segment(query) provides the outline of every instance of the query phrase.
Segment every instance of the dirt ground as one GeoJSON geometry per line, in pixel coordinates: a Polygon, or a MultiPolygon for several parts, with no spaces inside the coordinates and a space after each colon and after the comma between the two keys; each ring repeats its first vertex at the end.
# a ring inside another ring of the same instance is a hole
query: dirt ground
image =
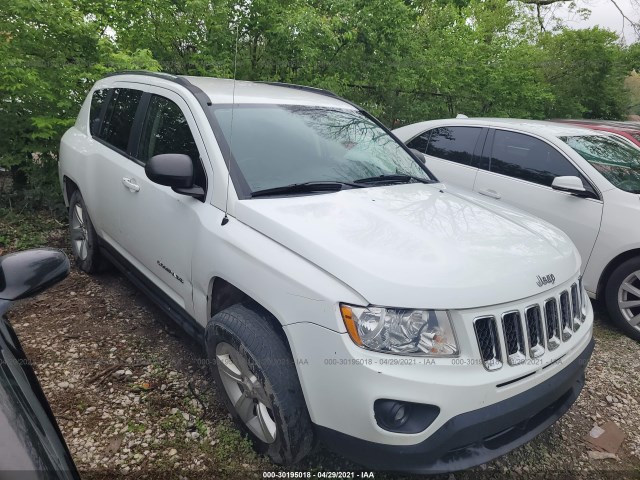
{"type": "MultiPolygon", "coordinates": [[[[264,478],[264,472],[310,472],[362,471],[360,467],[322,449],[303,463],[284,471],[254,453],[248,441],[239,434],[222,405],[215,398],[214,386],[209,382],[203,352],[140,292],[115,270],[90,277],[74,268],[66,280],[37,297],[19,303],[9,312],[9,316],[34,366],[83,478],[264,478]]],[[[625,337],[607,322],[599,309],[595,328],[596,348],[588,368],[586,385],[577,402],[561,420],[530,443],[495,461],[474,469],[441,477],[448,479],[501,478],[640,478],[640,345],[625,337]],[[612,420],[625,432],[625,440],[614,459],[592,459],[588,452],[592,449],[582,440],[595,425],[602,425],[612,420]]],[[[66,249],[66,230],[62,227],[49,233],[47,244],[66,249]]],[[[402,478],[393,474],[377,472],[374,478],[402,478]]]]}

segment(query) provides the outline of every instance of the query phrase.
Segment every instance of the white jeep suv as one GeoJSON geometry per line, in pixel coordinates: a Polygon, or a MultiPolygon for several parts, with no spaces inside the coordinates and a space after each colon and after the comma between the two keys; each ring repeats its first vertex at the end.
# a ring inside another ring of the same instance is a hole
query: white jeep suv
{"type": "Polygon", "coordinates": [[[640,150],[625,139],[614,134],[586,129],[574,125],[529,120],[466,118],[422,122],[397,129],[393,132],[410,147],[426,155],[427,166],[446,184],[461,187],[526,211],[551,223],[569,235],[581,253],[585,289],[591,297],[604,300],[611,318],[629,337],[640,340],[640,150]]]}
{"type": "Polygon", "coordinates": [[[592,351],[592,309],[580,282],[580,255],[563,232],[531,216],[450,193],[407,148],[366,112],[329,92],[305,87],[133,72],[110,76],[95,83],[75,123],[61,141],[59,173],[69,212],[71,241],[76,263],[84,271],[93,272],[108,258],[205,347],[219,392],[238,424],[249,434],[257,449],[279,464],[299,461],[320,440],[340,453],[371,468],[419,472],[453,471],[483,463],[528,441],[558,419],[576,399],[583,385],[585,367],[592,351]]]}

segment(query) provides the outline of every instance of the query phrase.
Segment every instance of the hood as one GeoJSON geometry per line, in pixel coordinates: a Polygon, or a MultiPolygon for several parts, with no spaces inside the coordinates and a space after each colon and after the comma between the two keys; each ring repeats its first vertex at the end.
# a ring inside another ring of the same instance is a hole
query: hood
{"type": "Polygon", "coordinates": [[[447,190],[440,184],[406,184],[347,190],[326,194],[288,197],[239,200],[235,211],[237,219],[305,258],[355,290],[372,304],[392,307],[452,309],[474,308],[513,301],[541,293],[555,285],[537,286],[538,277],[553,276],[557,285],[575,276],[580,266],[580,255],[566,235],[550,225],[520,211],[481,202],[476,198],[447,190]]]}

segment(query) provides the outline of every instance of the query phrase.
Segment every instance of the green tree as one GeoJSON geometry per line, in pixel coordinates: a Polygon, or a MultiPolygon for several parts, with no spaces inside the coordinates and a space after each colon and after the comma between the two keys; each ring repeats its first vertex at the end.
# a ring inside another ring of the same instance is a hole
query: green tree
{"type": "Polygon", "coordinates": [[[116,49],[107,38],[101,39],[69,0],[42,1],[28,0],[3,0],[0,10],[0,137],[0,166],[11,169],[14,174],[14,184],[21,188],[26,199],[36,204],[56,204],[59,189],[56,183],[57,149],[62,133],[74,123],[80,106],[93,82],[109,71],[125,68],[157,68],[147,51],[138,51],[131,54],[116,49]],[[51,200],[53,194],[56,200],[51,200]]]}
{"type": "Polygon", "coordinates": [[[623,81],[630,71],[640,68],[640,46],[621,47],[615,34],[601,29],[544,31],[535,13],[547,0],[113,0],[0,0],[0,151],[0,165],[12,167],[17,183],[25,183],[24,193],[58,189],[55,174],[55,154],[62,133],[71,125],[92,82],[111,71],[130,69],[162,70],[170,73],[230,77],[247,80],[278,81],[327,88],[367,108],[389,126],[462,113],[472,116],[502,116],[537,118],[578,116],[616,118],[623,116],[631,103],[623,81]]]}
{"type": "Polygon", "coordinates": [[[624,79],[631,69],[625,60],[625,53],[617,42],[618,38],[613,32],[596,28],[581,30],[563,30],[560,34],[544,34],[540,42],[544,54],[543,67],[545,79],[554,95],[554,100],[548,105],[546,115],[551,118],[560,117],[616,119],[624,117],[628,106],[629,96],[624,87],[624,79]]]}

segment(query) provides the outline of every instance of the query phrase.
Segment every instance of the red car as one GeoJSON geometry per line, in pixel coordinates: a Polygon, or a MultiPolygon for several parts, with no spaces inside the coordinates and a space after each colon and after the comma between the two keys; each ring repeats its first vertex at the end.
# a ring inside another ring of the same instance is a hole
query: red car
{"type": "Polygon", "coordinates": [[[636,123],[614,121],[596,120],[566,119],[554,119],[553,122],[569,123],[581,126],[581,127],[596,130],[604,131],[616,134],[625,138],[640,148],[640,126],[636,123]]]}

